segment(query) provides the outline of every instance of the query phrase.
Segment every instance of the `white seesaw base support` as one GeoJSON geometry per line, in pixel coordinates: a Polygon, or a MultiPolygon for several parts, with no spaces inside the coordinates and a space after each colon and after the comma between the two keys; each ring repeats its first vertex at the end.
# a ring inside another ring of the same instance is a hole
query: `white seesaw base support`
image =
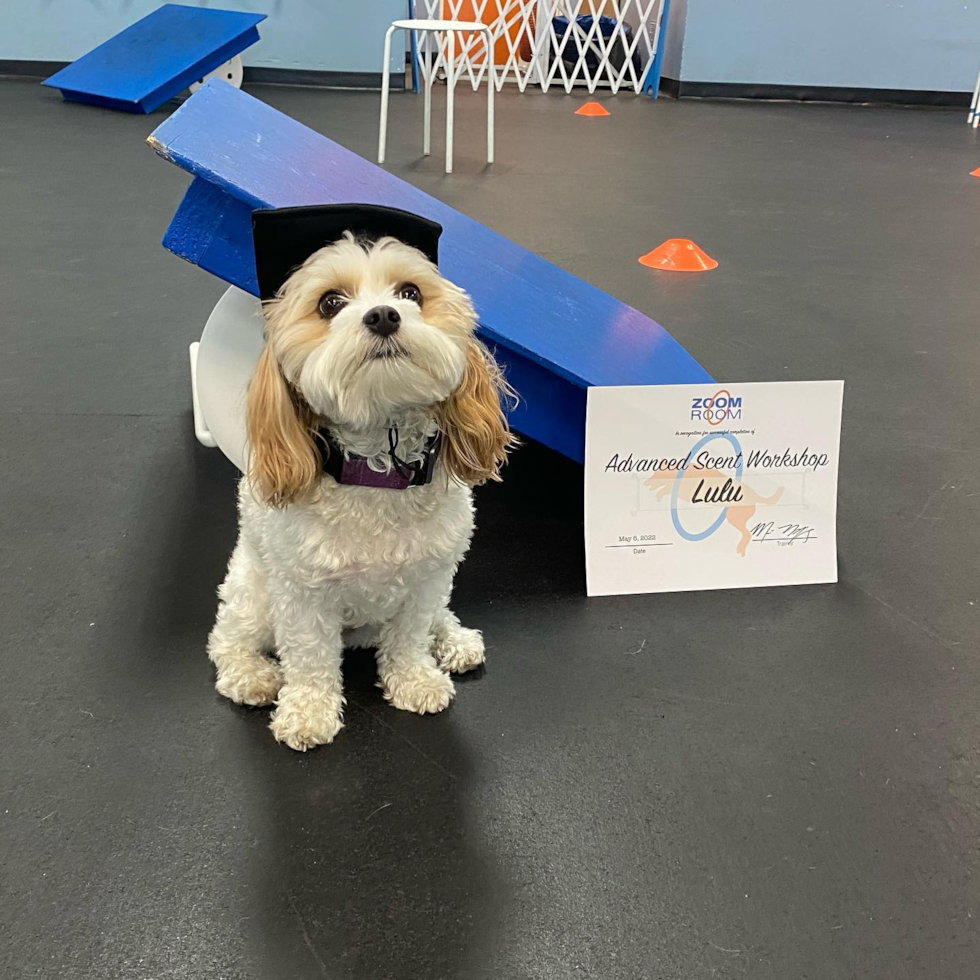
{"type": "Polygon", "coordinates": [[[202,445],[209,448],[216,448],[217,444],[208,428],[201,409],[198,391],[197,372],[197,364],[200,342],[192,342],[189,347],[193,413],[195,436],[202,445]]]}
{"type": "Polygon", "coordinates": [[[264,342],[263,332],[264,322],[260,303],[254,296],[235,287],[229,287],[215,306],[207,321],[200,341],[191,344],[189,349],[195,436],[201,444],[210,448],[218,447],[240,470],[244,470],[246,454],[245,395],[264,342]]]}

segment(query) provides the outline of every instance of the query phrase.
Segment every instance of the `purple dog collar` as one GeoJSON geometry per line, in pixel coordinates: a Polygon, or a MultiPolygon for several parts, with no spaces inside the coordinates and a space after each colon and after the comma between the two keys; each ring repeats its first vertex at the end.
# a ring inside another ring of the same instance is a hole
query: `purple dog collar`
{"type": "Polygon", "coordinates": [[[397,446],[397,429],[389,432],[389,456],[391,464],[387,471],[378,471],[371,468],[366,457],[355,454],[347,454],[337,445],[326,430],[321,429],[316,435],[325,445],[327,450],[323,455],[323,472],[331,476],[339,484],[343,485],[402,490],[416,486],[424,486],[431,482],[440,442],[439,432],[427,440],[420,460],[407,464],[394,453],[397,446]]]}
{"type": "MultiPolygon", "coordinates": [[[[339,474],[330,473],[339,484],[346,485],[404,490],[413,485],[418,485],[413,482],[415,475],[414,469],[404,474],[393,466],[386,472],[381,472],[371,469],[365,457],[353,456],[349,458],[340,458],[339,474]]],[[[329,470],[325,465],[324,470],[329,470]]]]}

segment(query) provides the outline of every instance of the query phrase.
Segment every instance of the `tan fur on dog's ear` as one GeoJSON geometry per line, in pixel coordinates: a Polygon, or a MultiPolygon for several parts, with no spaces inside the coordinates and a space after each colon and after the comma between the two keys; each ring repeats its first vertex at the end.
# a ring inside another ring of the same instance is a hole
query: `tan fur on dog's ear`
{"type": "Polygon", "coordinates": [[[516,441],[509,429],[502,405],[503,400],[516,401],[516,395],[505,380],[495,360],[482,343],[473,338],[467,350],[467,361],[461,381],[449,398],[440,404],[437,410],[444,441],[444,460],[450,475],[465,484],[472,485],[499,479],[499,471],[506,459],[508,450],[516,441]]]}
{"type": "Polygon", "coordinates": [[[276,507],[281,507],[312,490],[320,473],[321,461],[311,433],[315,422],[312,411],[287,384],[268,341],[261,354],[247,393],[246,420],[250,451],[248,470],[249,481],[264,501],[276,507]]]}

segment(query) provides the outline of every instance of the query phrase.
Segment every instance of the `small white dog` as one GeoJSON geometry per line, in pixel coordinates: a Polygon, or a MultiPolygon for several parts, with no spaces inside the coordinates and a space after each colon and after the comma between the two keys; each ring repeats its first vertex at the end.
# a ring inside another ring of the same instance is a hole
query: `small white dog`
{"type": "Polygon", "coordinates": [[[351,205],[255,212],[256,267],[267,321],[266,341],[247,395],[249,468],[239,487],[240,534],[223,585],[207,652],[217,668],[217,691],[239,704],[276,704],[270,727],[276,739],[301,752],[332,741],[344,722],[341,661],[344,645],[376,647],[380,688],[395,707],[421,713],[444,710],[455,693],[449,673],[471,670],[485,660],[481,632],[463,627],[448,606],[454,574],[469,545],[474,525],[470,486],[497,477],[512,440],[501,403],[510,393],[489,351],[474,337],[475,313],[468,296],[436,270],[438,225],[393,209],[351,205]]]}

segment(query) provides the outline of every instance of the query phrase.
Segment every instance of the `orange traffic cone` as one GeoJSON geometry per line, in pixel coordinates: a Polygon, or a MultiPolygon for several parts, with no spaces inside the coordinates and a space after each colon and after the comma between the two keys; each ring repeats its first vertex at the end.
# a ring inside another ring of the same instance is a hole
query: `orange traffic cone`
{"type": "Polygon", "coordinates": [[[602,105],[596,102],[587,102],[574,112],[576,115],[597,117],[602,116],[609,116],[610,114],[602,105]]]}
{"type": "Polygon", "coordinates": [[[656,248],[639,258],[639,264],[652,268],[672,271],[699,272],[711,270],[717,267],[719,263],[710,257],[691,240],[676,238],[666,241],[656,248]]]}
{"type": "Polygon", "coordinates": [[[980,167],[978,167],[970,172],[970,176],[980,177],[980,167]]]}

